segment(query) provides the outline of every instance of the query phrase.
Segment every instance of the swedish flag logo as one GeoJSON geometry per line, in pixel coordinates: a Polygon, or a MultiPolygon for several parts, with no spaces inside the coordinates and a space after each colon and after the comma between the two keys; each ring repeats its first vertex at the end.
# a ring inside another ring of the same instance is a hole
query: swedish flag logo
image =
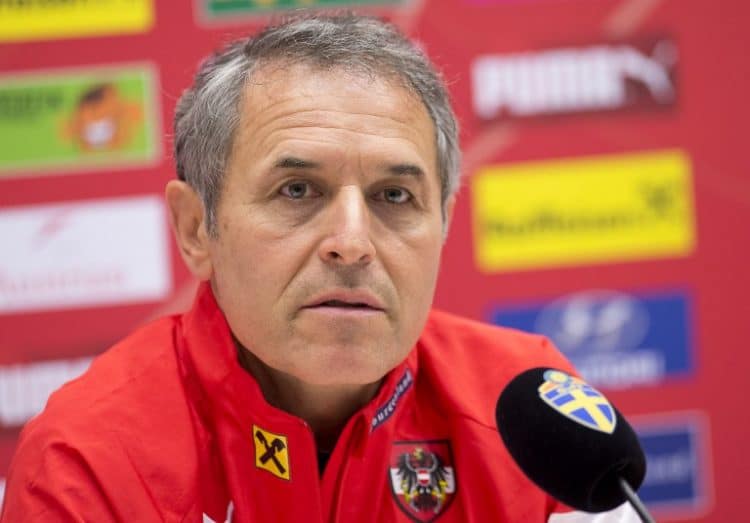
{"type": "Polygon", "coordinates": [[[613,407],[601,393],[583,381],[558,370],[547,370],[543,376],[545,380],[537,389],[542,400],[557,411],[570,419],[587,427],[609,434],[614,432],[616,424],[616,415],[613,407]]]}

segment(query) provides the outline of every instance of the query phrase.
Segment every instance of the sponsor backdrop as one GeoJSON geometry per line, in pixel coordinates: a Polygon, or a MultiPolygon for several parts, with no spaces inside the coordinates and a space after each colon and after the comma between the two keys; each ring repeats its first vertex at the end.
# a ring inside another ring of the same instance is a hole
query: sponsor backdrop
{"type": "Polygon", "coordinates": [[[743,0],[183,0],[0,1],[0,432],[0,495],[19,429],[43,406],[50,391],[81,373],[95,356],[137,325],[188,306],[195,286],[174,250],[160,193],[173,174],[170,129],[174,104],[204,54],[296,7],[353,8],[390,18],[410,35],[438,62],[450,83],[462,127],[464,181],[445,252],[436,302],[440,307],[484,321],[542,333],[555,341],[591,383],[605,392],[633,422],[648,455],[649,469],[641,495],[660,521],[734,522],[744,520],[744,480],[750,472],[750,459],[744,446],[750,434],[750,420],[742,387],[750,370],[748,293],[750,289],[750,171],[746,127],[750,117],[750,63],[746,57],[750,11],[743,0]]]}

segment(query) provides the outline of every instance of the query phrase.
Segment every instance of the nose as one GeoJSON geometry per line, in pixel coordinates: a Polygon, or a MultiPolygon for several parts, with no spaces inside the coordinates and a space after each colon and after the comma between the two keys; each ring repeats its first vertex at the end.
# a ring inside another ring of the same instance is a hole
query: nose
{"type": "Polygon", "coordinates": [[[328,222],[326,235],[319,245],[319,256],[324,262],[339,265],[364,265],[372,261],[375,255],[375,249],[370,236],[370,217],[367,203],[359,187],[353,185],[342,187],[330,203],[326,218],[328,222]]]}

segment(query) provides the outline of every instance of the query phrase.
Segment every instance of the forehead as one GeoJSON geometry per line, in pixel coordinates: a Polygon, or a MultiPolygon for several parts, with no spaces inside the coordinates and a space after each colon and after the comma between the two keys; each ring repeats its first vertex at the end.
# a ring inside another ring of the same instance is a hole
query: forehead
{"type": "Polygon", "coordinates": [[[339,141],[355,148],[366,141],[371,147],[374,140],[380,139],[384,147],[389,144],[404,148],[411,148],[423,155],[430,164],[426,167],[433,171],[436,158],[435,132],[433,123],[422,101],[398,80],[388,76],[377,76],[340,69],[324,70],[301,64],[272,63],[263,65],[252,72],[244,92],[240,110],[240,122],[234,149],[250,147],[257,153],[267,154],[281,142],[297,138],[333,142],[339,141]]]}
{"type": "Polygon", "coordinates": [[[243,109],[253,110],[256,103],[281,102],[294,99],[298,100],[315,98],[318,103],[323,98],[338,99],[339,105],[351,100],[353,106],[365,92],[380,101],[378,108],[385,112],[391,109],[403,109],[402,104],[408,105],[415,111],[422,110],[427,115],[426,109],[416,93],[407,88],[405,82],[395,74],[377,74],[355,66],[350,68],[342,67],[321,68],[312,64],[298,63],[281,60],[273,60],[269,62],[260,63],[250,72],[244,94],[243,109]]]}

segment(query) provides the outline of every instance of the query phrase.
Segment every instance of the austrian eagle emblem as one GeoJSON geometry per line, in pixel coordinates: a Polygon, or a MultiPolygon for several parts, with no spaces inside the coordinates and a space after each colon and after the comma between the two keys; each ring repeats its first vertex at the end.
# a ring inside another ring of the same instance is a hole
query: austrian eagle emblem
{"type": "Polygon", "coordinates": [[[416,522],[428,523],[433,521],[444,512],[452,500],[456,491],[456,484],[449,441],[411,441],[409,442],[395,442],[391,458],[389,477],[393,494],[400,509],[416,522]]]}

